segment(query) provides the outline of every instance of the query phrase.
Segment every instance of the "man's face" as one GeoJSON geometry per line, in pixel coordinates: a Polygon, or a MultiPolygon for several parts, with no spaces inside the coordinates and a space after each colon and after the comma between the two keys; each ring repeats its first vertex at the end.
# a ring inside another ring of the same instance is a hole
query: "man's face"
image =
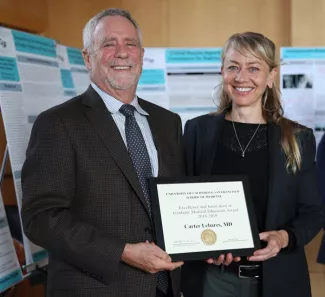
{"type": "Polygon", "coordinates": [[[113,90],[126,90],[132,87],[136,88],[137,83],[142,71],[143,56],[144,52],[139,37],[138,32],[132,23],[124,17],[118,16],[107,16],[100,20],[93,33],[93,41],[90,51],[84,50],[83,53],[86,65],[90,72],[90,76],[93,82],[103,89],[103,91],[110,93],[113,90]]]}

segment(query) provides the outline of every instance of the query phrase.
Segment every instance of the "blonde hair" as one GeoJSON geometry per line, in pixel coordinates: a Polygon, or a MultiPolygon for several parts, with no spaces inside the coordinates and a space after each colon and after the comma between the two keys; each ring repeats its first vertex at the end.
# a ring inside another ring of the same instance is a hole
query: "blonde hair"
{"type": "MultiPolygon", "coordinates": [[[[300,169],[302,159],[297,139],[295,133],[300,130],[298,124],[283,117],[283,108],[281,104],[281,95],[274,83],[271,88],[267,87],[262,97],[262,110],[264,119],[269,123],[274,123],[280,127],[281,133],[281,144],[287,159],[286,162],[286,168],[288,172],[296,173],[298,168],[300,169]]],[[[276,48],[273,42],[262,34],[251,32],[233,34],[227,41],[223,49],[222,58],[222,64],[228,50],[233,49],[243,54],[247,52],[266,62],[269,67],[270,71],[278,66],[275,57],[276,48]]],[[[232,100],[226,92],[222,89],[220,96],[220,100],[218,112],[231,111],[232,105],[232,100]]]]}

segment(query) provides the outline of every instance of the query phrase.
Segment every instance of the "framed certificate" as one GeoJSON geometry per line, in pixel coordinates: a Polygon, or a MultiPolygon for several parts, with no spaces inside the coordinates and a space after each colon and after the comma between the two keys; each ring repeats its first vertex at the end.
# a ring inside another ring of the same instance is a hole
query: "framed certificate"
{"type": "Polygon", "coordinates": [[[216,258],[221,254],[231,253],[235,256],[251,256],[255,250],[260,248],[260,243],[253,203],[250,192],[247,176],[211,176],[207,177],[156,178],[151,178],[149,182],[152,204],[152,211],[157,241],[157,245],[168,253],[173,261],[199,260],[201,259],[216,258]]]}

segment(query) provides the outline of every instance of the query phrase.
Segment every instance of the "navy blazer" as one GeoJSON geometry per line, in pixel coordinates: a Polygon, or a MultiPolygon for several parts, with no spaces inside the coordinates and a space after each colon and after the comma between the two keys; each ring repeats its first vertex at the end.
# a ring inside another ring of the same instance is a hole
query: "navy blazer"
{"type": "MultiPolygon", "coordinates": [[[[304,246],[312,240],[320,230],[323,225],[323,210],[317,187],[315,164],[315,153],[316,149],[315,140],[312,130],[302,126],[296,134],[302,157],[301,169],[295,174],[288,173],[286,169],[286,158],[281,145],[281,131],[278,125],[269,123],[268,128],[269,168],[269,188],[267,210],[265,220],[266,230],[278,230],[285,226],[291,228],[296,238],[296,247],[289,251],[284,249],[275,257],[263,262],[263,297],[285,297],[289,296],[302,297],[311,297],[309,276],[304,246]]],[[[185,127],[184,135],[187,171],[188,175],[211,175],[213,162],[218,145],[220,133],[224,122],[225,114],[209,114],[188,121],[185,127]]],[[[203,261],[186,262],[182,269],[182,289],[185,297],[202,297],[202,286],[204,271],[207,264],[203,261]]]]}
{"type": "MultiPolygon", "coordinates": [[[[318,147],[317,152],[316,164],[317,170],[317,175],[320,193],[322,198],[323,204],[325,207],[325,134],[324,134],[318,147]]],[[[325,264],[325,235],[324,235],[322,240],[321,245],[319,252],[317,261],[320,263],[325,264]]],[[[325,225],[324,223],[323,229],[325,230],[325,225]]]]}

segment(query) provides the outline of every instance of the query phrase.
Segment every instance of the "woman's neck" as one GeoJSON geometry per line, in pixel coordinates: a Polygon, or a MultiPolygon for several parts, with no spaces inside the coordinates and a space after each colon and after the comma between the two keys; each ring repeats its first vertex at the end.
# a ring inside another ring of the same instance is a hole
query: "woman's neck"
{"type": "Polygon", "coordinates": [[[238,107],[233,105],[231,111],[226,115],[226,119],[236,122],[249,123],[255,124],[266,123],[266,122],[262,114],[262,109],[253,108],[249,107],[238,107]]]}

